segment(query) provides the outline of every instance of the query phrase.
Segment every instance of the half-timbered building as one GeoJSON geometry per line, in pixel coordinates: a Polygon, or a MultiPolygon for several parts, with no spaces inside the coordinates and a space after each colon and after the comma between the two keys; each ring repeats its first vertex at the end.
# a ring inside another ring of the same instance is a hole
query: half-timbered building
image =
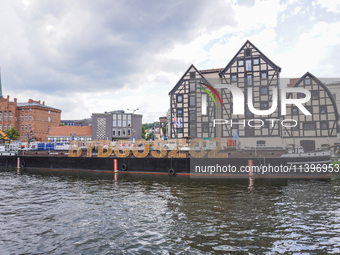
{"type": "MultiPolygon", "coordinates": [[[[222,137],[240,140],[242,146],[286,146],[290,144],[297,146],[303,146],[307,151],[318,148],[327,143],[333,145],[337,137],[339,116],[335,101],[331,93],[321,81],[309,73],[297,80],[293,87],[303,87],[311,92],[311,100],[304,105],[313,115],[306,116],[293,106],[289,104],[286,110],[286,114],[282,114],[281,107],[281,89],[288,84],[280,84],[280,74],[281,68],[274,63],[249,41],[247,41],[225,67],[220,69],[199,70],[192,64],[170,92],[170,138],[205,138],[222,137]],[[298,124],[294,128],[287,125],[281,125],[288,119],[295,119],[298,124]]],[[[286,95],[292,98],[302,96],[297,94],[286,95]]]]}

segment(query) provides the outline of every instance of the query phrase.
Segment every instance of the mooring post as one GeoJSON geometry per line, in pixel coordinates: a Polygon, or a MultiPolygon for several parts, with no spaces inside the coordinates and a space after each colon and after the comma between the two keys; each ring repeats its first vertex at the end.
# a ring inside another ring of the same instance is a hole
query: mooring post
{"type": "Polygon", "coordinates": [[[17,169],[20,169],[20,157],[17,157],[17,169]]]}

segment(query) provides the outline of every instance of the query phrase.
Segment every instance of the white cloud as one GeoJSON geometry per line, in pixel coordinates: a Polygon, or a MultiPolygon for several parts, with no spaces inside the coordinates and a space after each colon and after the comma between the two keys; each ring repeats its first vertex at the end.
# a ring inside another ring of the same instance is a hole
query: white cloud
{"type": "Polygon", "coordinates": [[[316,3],[317,4],[321,6],[323,8],[327,9],[327,11],[336,13],[340,13],[340,3],[339,1],[331,0],[317,0],[316,3]]]}
{"type": "Polygon", "coordinates": [[[297,43],[285,51],[278,54],[277,57],[283,64],[282,76],[286,77],[290,76],[295,77],[299,77],[308,71],[319,77],[335,77],[334,67],[331,63],[330,60],[332,56],[328,56],[328,54],[332,48],[340,44],[340,32],[339,30],[340,22],[331,24],[323,22],[319,22],[313,26],[310,30],[300,35],[299,35],[297,43]],[[326,56],[330,58],[325,59],[326,56]]]}
{"type": "Polygon", "coordinates": [[[144,121],[150,122],[165,114],[169,106],[168,93],[192,63],[199,69],[224,68],[243,44],[248,39],[258,47],[265,55],[282,68],[282,75],[298,77],[308,71],[318,76],[322,75],[331,76],[338,73],[336,57],[332,56],[339,45],[339,22],[333,23],[320,10],[320,6],[330,12],[337,13],[340,5],[335,1],[317,1],[315,5],[295,0],[283,2],[276,0],[256,0],[253,5],[239,5],[237,1],[196,1],[177,1],[165,2],[154,0],[147,5],[137,0],[128,6],[125,1],[115,1],[103,0],[99,2],[58,0],[44,1],[14,0],[4,2],[0,11],[0,32],[4,35],[0,48],[0,64],[3,70],[2,81],[4,94],[9,94],[21,101],[26,101],[30,98],[45,100],[46,104],[63,110],[62,118],[73,119],[89,117],[92,113],[131,108],[141,108],[140,113],[144,115],[144,121]]]}

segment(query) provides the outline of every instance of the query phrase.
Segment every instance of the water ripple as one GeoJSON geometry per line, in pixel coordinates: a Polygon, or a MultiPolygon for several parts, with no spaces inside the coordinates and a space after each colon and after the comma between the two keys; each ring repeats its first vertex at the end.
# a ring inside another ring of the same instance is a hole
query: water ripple
{"type": "Polygon", "coordinates": [[[177,177],[173,178],[148,176],[119,176],[117,183],[112,176],[90,176],[25,174],[17,175],[13,172],[3,171],[0,175],[0,227],[0,254],[180,254],[243,253],[257,254],[304,253],[323,253],[336,254],[340,252],[340,180],[322,181],[256,181],[253,191],[249,192],[248,183],[240,180],[199,180],[177,177]]]}

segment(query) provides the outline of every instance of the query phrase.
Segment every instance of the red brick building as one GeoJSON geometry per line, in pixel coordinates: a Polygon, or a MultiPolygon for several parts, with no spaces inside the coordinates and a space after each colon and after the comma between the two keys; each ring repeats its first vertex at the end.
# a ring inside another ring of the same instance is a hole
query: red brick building
{"type": "Polygon", "coordinates": [[[47,137],[48,133],[52,126],[59,126],[61,118],[61,110],[46,106],[44,101],[36,101],[29,99],[27,103],[18,103],[16,98],[11,102],[8,95],[7,98],[0,97],[0,130],[4,131],[14,126],[20,133],[21,135],[19,139],[24,142],[28,141],[28,134],[30,134],[34,137],[36,141],[47,141],[47,137]]]}

